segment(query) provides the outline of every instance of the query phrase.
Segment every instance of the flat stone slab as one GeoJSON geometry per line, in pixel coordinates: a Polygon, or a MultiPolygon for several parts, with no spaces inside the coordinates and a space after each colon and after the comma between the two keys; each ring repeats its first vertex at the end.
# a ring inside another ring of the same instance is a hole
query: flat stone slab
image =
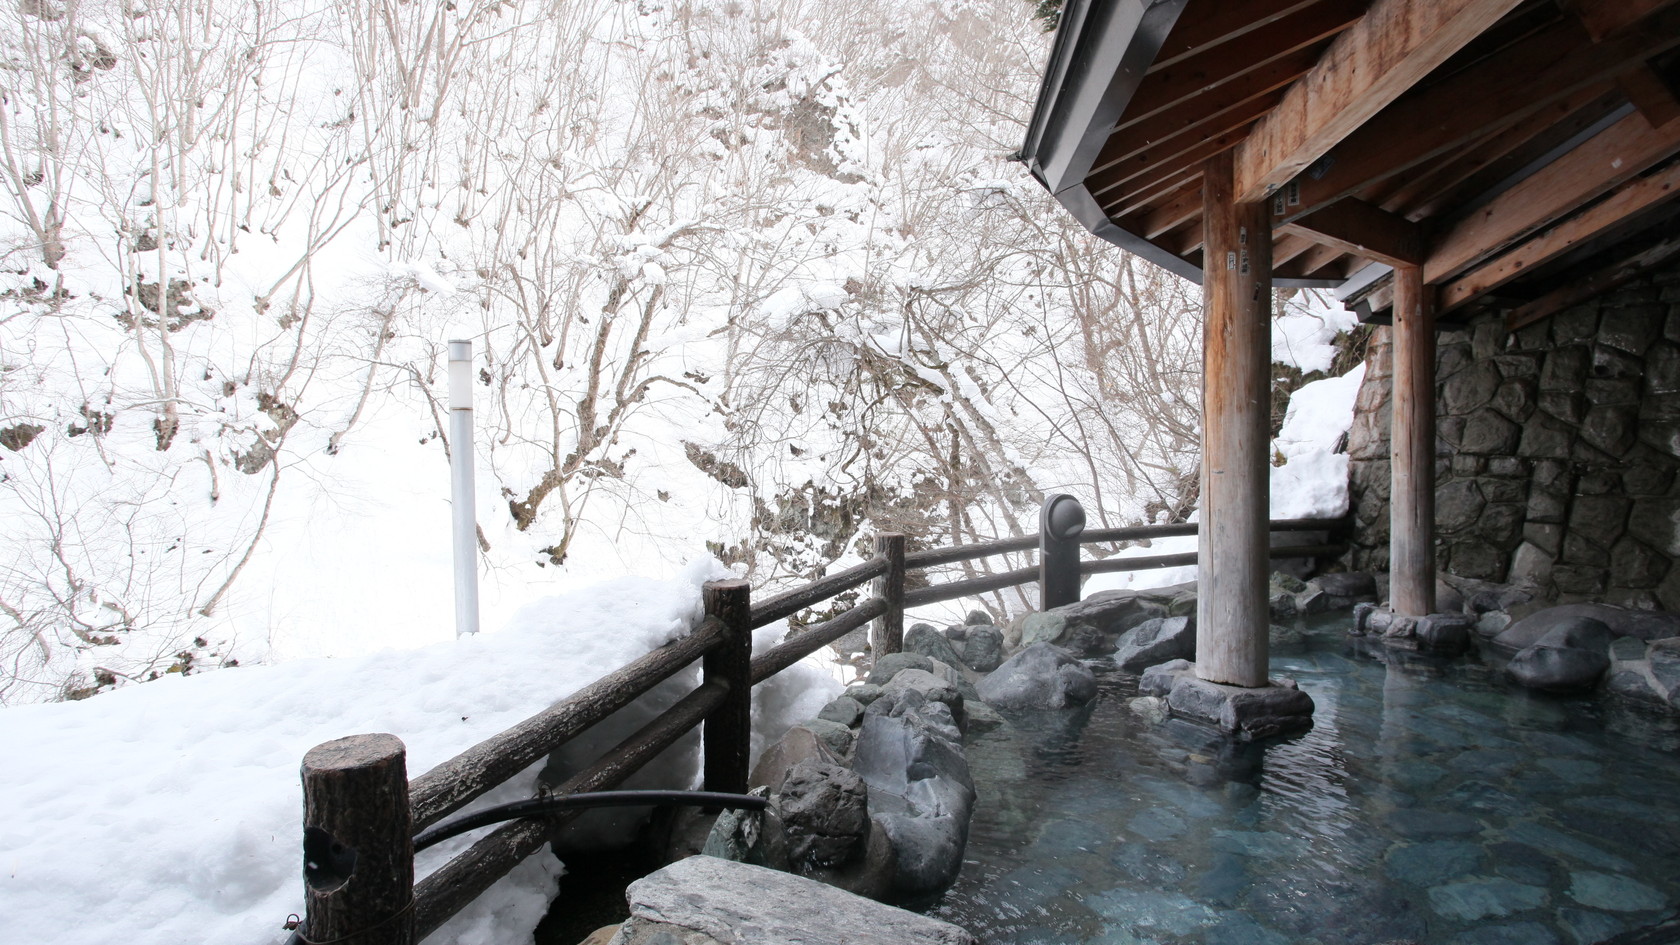
{"type": "Polygon", "coordinates": [[[627,892],[631,915],[611,941],[611,945],[650,945],[657,941],[730,945],[977,945],[977,939],[958,926],[869,900],[815,881],[769,869],[705,856],[684,859],[631,884],[627,892]]]}

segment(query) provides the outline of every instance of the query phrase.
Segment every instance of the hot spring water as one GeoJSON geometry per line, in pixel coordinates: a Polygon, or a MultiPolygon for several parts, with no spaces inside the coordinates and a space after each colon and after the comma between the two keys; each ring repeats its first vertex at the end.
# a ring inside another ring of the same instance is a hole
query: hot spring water
{"type": "Polygon", "coordinates": [[[1100,666],[1101,694],[1079,713],[1031,716],[971,740],[968,752],[980,793],[964,868],[956,885],[925,911],[969,928],[986,944],[1253,945],[1382,943],[1397,939],[1481,945],[1563,945],[1595,942],[1661,921],[1680,907],[1680,724],[1584,699],[1539,698],[1501,683],[1497,670],[1473,656],[1447,662],[1397,657],[1348,640],[1344,617],[1309,625],[1305,645],[1273,654],[1273,674],[1295,677],[1317,702],[1314,730],[1273,745],[1232,747],[1197,725],[1155,717],[1151,701],[1136,702],[1136,678],[1100,666]]]}

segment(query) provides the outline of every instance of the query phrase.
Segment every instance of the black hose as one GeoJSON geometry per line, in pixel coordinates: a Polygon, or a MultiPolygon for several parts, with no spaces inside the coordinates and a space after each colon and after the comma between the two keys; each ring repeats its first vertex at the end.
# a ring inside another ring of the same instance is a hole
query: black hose
{"type": "Polygon", "coordinates": [[[651,790],[625,790],[573,794],[524,800],[485,809],[427,829],[414,837],[414,849],[416,853],[442,841],[483,826],[575,808],[641,806],[702,806],[735,809],[763,810],[769,803],[766,798],[743,794],[699,791],[651,790]]]}

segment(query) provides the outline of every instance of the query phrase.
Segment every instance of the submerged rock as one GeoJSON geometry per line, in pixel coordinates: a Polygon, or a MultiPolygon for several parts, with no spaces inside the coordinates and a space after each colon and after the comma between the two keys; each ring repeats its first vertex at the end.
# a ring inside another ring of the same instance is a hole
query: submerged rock
{"type": "Polygon", "coordinates": [[[1088,702],[1096,694],[1097,684],[1092,672],[1065,650],[1047,643],[1040,642],[1023,649],[982,680],[977,687],[981,698],[995,707],[1010,709],[1059,709],[1088,702]]]}

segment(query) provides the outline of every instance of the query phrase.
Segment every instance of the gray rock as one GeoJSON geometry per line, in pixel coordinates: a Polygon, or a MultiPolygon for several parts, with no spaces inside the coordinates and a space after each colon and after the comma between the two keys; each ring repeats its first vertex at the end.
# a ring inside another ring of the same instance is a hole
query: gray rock
{"type": "Polygon", "coordinates": [[[1635,610],[1596,603],[1578,603],[1542,609],[1517,620],[1494,640],[1495,646],[1513,652],[1531,645],[1558,623],[1576,618],[1587,618],[1601,622],[1616,636],[1630,636],[1649,641],[1680,636],[1680,614],[1635,610]]]}
{"type": "Polygon", "coordinates": [[[1006,720],[994,709],[982,700],[965,701],[965,710],[967,725],[966,733],[970,735],[978,735],[995,730],[1007,724],[1006,720]]]}
{"type": "Polygon", "coordinates": [[[925,623],[916,623],[905,632],[903,643],[905,651],[920,654],[955,667],[962,667],[964,663],[950,641],[934,627],[925,623]]]}
{"type": "Polygon", "coordinates": [[[888,712],[905,701],[903,693],[907,690],[913,690],[925,700],[945,704],[960,730],[965,725],[964,700],[957,687],[944,678],[929,671],[917,669],[906,669],[896,674],[883,688],[882,698],[873,703],[866,712],[873,715],[888,712]]]}
{"type": "Polygon", "coordinates": [[[1068,626],[1068,617],[1064,614],[1054,611],[1044,611],[1028,615],[1022,624],[1020,646],[1024,648],[1040,643],[1056,644],[1064,635],[1068,626]]]}
{"type": "Polygon", "coordinates": [[[1297,616],[1299,612],[1295,593],[1274,587],[1271,591],[1269,598],[1269,610],[1271,619],[1275,621],[1289,620],[1297,616]]]}
{"type": "Polygon", "coordinates": [[[818,712],[818,718],[835,722],[848,727],[855,726],[861,720],[865,705],[851,697],[843,694],[826,705],[818,712]]]}
{"type": "Polygon", "coordinates": [[[1364,572],[1339,572],[1319,575],[1311,579],[1308,583],[1316,586],[1331,596],[1347,600],[1349,604],[1360,601],[1374,601],[1377,597],[1377,590],[1374,575],[1364,572]]]}
{"type": "Polygon", "coordinates": [[[965,624],[947,626],[943,632],[945,638],[955,646],[960,646],[967,636],[970,628],[965,624]]]}
{"type": "Polygon", "coordinates": [[[1155,665],[1177,659],[1194,659],[1196,642],[1195,621],[1193,617],[1153,618],[1122,634],[1113,658],[1120,670],[1136,673],[1155,665]]]}
{"type": "Polygon", "coordinates": [[[979,682],[977,688],[981,698],[995,707],[1010,709],[1058,709],[1087,702],[1096,694],[1097,686],[1092,672],[1065,650],[1047,643],[1040,642],[1024,648],[979,682]]]}
{"type": "Polygon", "coordinates": [[[1654,642],[1647,648],[1647,653],[1651,674],[1656,683],[1665,690],[1671,703],[1675,703],[1680,697],[1680,639],[1668,639],[1654,642]]]}
{"type": "Polygon", "coordinates": [[[961,736],[945,704],[923,700],[918,691],[906,689],[890,713],[876,711],[887,699],[879,700],[865,716],[853,764],[869,786],[870,812],[890,838],[896,862],[895,889],[907,895],[940,891],[952,882],[960,868],[975,797],[974,786],[961,745],[961,736]]]}
{"type": "Polygon", "coordinates": [[[1145,696],[1164,697],[1168,695],[1179,676],[1194,675],[1195,668],[1193,663],[1185,659],[1177,659],[1169,662],[1150,667],[1144,671],[1139,683],[1139,694],[1145,696]]]}
{"type": "Polygon", "coordinates": [[[1570,872],[1571,885],[1567,894],[1576,901],[1595,908],[1617,911],[1645,911],[1661,909],[1667,905],[1667,898],[1660,892],[1631,878],[1608,873],[1582,870],[1570,872]]]}
{"type": "Polygon", "coordinates": [[[973,625],[966,628],[968,632],[962,642],[962,647],[959,654],[963,661],[969,668],[978,672],[989,672],[997,668],[1003,660],[1004,642],[1003,632],[993,625],[973,625]]]}
{"type": "Polygon", "coordinates": [[[974,700],[979,697],[972,683],[957,669],[951,665],[916,653],[897,653],[877,658],[867,678],[867,684],[882,686],[903,669],[920,669],[941,677],[951,684],[965,699],[974,700]]]}
{"type": "Polygon", "coordinates": [[[1384,856],[1386,871],[1395,879],[1424,887],[1432,886],[1473,873],[1480,867],[1485,857],[1484,848],[1479,844],[1466,841],[1435,841],[1395,846],[1384,856]]]}
{"type": "Polygon", "coordinates": [[[1071,624],[1084,624],[1094,627],[1104,634],[1111,636],[1126,628],[1121,625],[1144,610],[1147,602],[1136,591],[1126,590],[1101,591],[1072,604],[1054,608],[1053,612],[1064,616],[1071,624]]]}
{"type": "Polygon", "coordinates": [[[1300,593],[1306,590],[1308,585],[1298,577],[1281,571],[1273,571],[1269,578],[1270,584],[1276,589],[1291,593],[1300,593]]]}
{"type": "Polygon", "coordinates": [[[1069,626],[1060,645],[1078,658],[1087,658],[1105,655],[1112,649],[1112,645],[1102,632],[1089,624],[1077,623],[1069,626]]]}
{"type": "Polygon", "coordinates": [[[1451,614],[1432,614],[1419,620],[1416,629],[1416,638],[1420,649],[1444,655],[1457,655],[1469,648],[1471,630],[1478,624],[1477,616],[1470,614],[1455,613],[1451,614]]]}
{"type": "MultiPolygon", "coordinates": [[[[1506,674],[1525,687],[1554,692],[1572,692],[1593,688],[1610,665],[1608,650],[1612,632],[1602,622],[1586,617],[1572,617],[1556,621],[1531,645],[1517,652],[1506,666],[1506,674]]],[[[1508,629],[1496,642],[1513,632],[1508,629]]]]}
{"type": "Polygon", "coordinates": [[[1480,637],[1489,638],[1496,636],[1510,626],[1512,619],[1510,615],[1499,611],[1490,611],[1479,616],[1474,630],[1480,637]]]}
{"type": "Polygon", "coordinates": [[[835,764],[840,763],[840,757],[808,726],[795,726],[762,753],[749,778],[750,785],[766,787],[771,794],[779,791],[788,771],[800,762],[809,760],[835,764]]]}
{"type": "Polygon", "coordinates": [[[993,625],[994,621],[992,617],[984,611],[978,610],[972,610],[965,616],[965,624],[969,626],[993,625]]]}
{"type": "Polygon", "coordinates": [[[1613,661],[1620,662],[1637,661],[1646,659],[1647,645],[1644,641],[1630,637],[1618,637],[1610,643],[1609,654],[1613,661]]]}
{"type": "Polygon", "coordinates": [[[789,862],[797,868],[842,866],[863,853],[869,825],[866,783],[857,773],[845,767],[808,760],[795,765],[788,773],[774,803],[784,834],[789,862]]]}
{"type": "Polygon", "coordinates": [[[864,683],[851,685],[842,694],[853,699],[865,706],[874,701],[882,694],[879,685],[864,683]]]}
{"type": "Polygon", "coordinates": [[[1363,635],[1368,632],[1368,626],[1372,615],[1377,609],[1377,604],[1362,601],[1353,608],[1353,627],[1350,632],[1355,635],[1363,635]]]}
{"type": "Polygon", "coordinates": [[[1314,703],[1310,696],[1296,688],[1274,681],[1271,685],[1255,688],[1232,686],[1209,682],[1191,674],[1182,674],[1177,677],[1167,698],[1169,708],[1174,716],[1214,725],[1225,732],[1246,740],[1298,733],[1311,728],[1314,703]]]}
{"type": "Polygon", "coordinates": [[[1445,917],[1462,921],[1470,921],[1503,916],[1540,907],[1546,903],[1549,897],[1543,888],[1514,882],[1503,878],[1476,878],[1459,882],[1440,885],[1429,889],[1429,900],[1435,911],[1445,917]]]}
{"type": "Polygon", "coordinates": [[[686,943],[691,932],[731,945],[894,945],[977,945],[974,937],[957,926],[875,902],[813,880],[777,871],[705,856],[683,859],[631,884],[626,893],[631,915],[614,938],[613,943],[652,942],[651,938],[634,938],[662,926],[681,936],[673,940],[686,943]]]}
{"type": "Polygon", "coordinates": [[[853,727],[831,720],[819,718],[806,721],[801,727],[810,731],[836,758],[843,759],[849,755],[855,741],[856,734],[853,727]]]}

